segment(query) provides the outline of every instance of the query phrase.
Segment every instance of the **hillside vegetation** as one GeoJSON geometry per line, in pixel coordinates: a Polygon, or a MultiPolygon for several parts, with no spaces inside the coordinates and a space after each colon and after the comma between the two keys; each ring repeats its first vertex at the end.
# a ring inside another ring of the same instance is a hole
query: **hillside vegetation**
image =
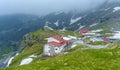
{"type": "Polygon", "coordinates": [[[99,24],[90,28],[91,29],[103,29],[107,31],[107,32],[111,30],[118,30],[119,32],[120,28],[119,30],[120,25],[119,21],[120,23],[120,18],[116,18],[118,19],[112,19],[105,22],[99,24]]]}
{"type": "MultiPolygon", "coordinates": [[[[70,35],[75,35],[79,37],[80,37],[80,34],[71,32],[72,31],[51,31],[42,29],[35,32],[32,32],[24,36],[23,41],[21,43],[21,47],[25,47],[25,48],[21,54],[20,54],[13,60],[11,65],[10,66],[10,67],[4,69],[0,69],[1,70],[120,70],[120,57],[120,52],[119,45],[115,45],[115,47],[114,47],[114,43],[110,48],[103,49],[99,49],[97,50],[95,49],[91,49],[81,45],[79,45],[74,48],[69,50],[67,54],[61,54],[57,56],[46,58],[41,58],[39,57],[42,52],[43,52],[43,47],[45,43],[46,43],[45,38],[53,35],[61,35],[65,36],[70,35]],[[37,58],[35,58],[33,62],[27,65],[25,65],[19,66],[21,60],[33,54],[34,54],[38,56],[37,58]],[[113,47],[115,48],[111,48],[113,47]]],[[[118,44],[117,42],[116,44],[118,44]]]]}
{"type": "Polygon", "coordinates": [[[32,32],[30,33],[25,35],[22,42],[21,43],[21,48],[24,48],[23,52],[15,58],[10,66],[14,66],[19,65],[21,60],[33,54],[36,55],[40,55],[43,51],[44,44],[46,43],[45,37],[46,38],[47,38],[53,35],[57,35],[62,36],[72,35],[73,37],[74,34],[79,37],[80,37],[80,34],[78,33],[74,33],[70,31],[53,31],[41,29],[42,30],[35,31],[37,32],[32,32]]]}
{"type": "Polygon", "coordinates": [[[120,59],[119,57],[120,55],[120,49],[104,49],[96,50],[90,49],[80,48],[84,46],[78,46],[75,48],[69,53],[65,55],[60,55],[56,57],[52,57],[47,59],[38,59],[30,64],[28,65],[19,66],[15,67],[12,67],[4,69],[2,70],[120,70],[120,61],[119,63],[120,59]]]}

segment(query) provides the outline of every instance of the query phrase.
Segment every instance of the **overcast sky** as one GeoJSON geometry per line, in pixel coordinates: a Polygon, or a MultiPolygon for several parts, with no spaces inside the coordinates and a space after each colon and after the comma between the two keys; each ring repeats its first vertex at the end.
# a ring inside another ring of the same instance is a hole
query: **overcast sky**
{"type": "Polygon", "coordinates": [[[0,0],[0,15],[9,14],[23,13],[28,14],[38,14],[36,15],[47,14],[53,12],[64,10],[65,11],[76,9],[79,10],[84,10],[88,9],[93,8],[101,4],[105,1],[107,0],[0,0]]]}

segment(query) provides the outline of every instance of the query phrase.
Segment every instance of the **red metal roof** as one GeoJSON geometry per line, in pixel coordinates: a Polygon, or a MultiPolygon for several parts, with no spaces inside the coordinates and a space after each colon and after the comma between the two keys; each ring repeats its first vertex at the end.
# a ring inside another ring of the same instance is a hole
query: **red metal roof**
{"type": "Polygon", "coordinates": [[[86,33],[90,31],[88,29],[84,29],[79,31],[81,32],[79,33],[86,33]]]}
{"type": "Polygon", "coordinates": [[[49,42],[47,43],[56,47],[60,47],[64,45],[65,43],[64,42],[62,43],[53,42],[49,42]]]}
{"type": "Polygon", "coordinates": [[[58,36],[51,36],[54,38],[59,41],[63,39],[62,37],[58,36]]]}
{"type": "Polygon", "coordinates": [[[62,37],[58,36],[51,36],[54,38],[60,42],[61,43],[53,42],[55,41],[51,42],[48,42],[48,44],[58,47],[60,47],[65,44],[70,42],[68,40],[64,40],[62,37]]]}
{"type": "Polygon", "coordinates": [[[104,37],[104,41],[109,42],[110,40],[110,38],[106,37],[104,37]]]}

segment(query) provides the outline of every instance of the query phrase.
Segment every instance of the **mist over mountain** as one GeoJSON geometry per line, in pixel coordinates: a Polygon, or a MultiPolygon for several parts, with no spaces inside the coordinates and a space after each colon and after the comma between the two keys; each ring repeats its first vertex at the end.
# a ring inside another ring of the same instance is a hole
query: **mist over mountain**
{"type": "Polygon", "coordinates": [[[25,0],[27,1],[21,0],[13,0],[7,1],[9,0],[3,0],[5,1],[0,1],[0,11],[1,9],[0,16],[0,58],[6,57],[5,56],[5,54],[9,54],[13,52],[13,51],[17,51],[20,47],[19,45],[24,35],[30,32],[32,32],[44,27],[46,24],[50,27],[54,29],[63,30],[69,30],[77,32],[78,31],[85,28],[92,29],[99,29],[116,30],[120,30],[119,28],[120,26],[120,4],[119,0],[98,0],[100,1],[94,0],[62,0],[58,1],[54,0],[40,0],[42,1],[36,0],[25,0]],[[18,14],[21,13],[23,14],[18,14]]]}
{"type": "Polygon", "coordinates": [[[19,14],[17,13],[30,14],[41,15],[45,14],[43,15],[48,14],[54,12],[62,11],[67,12],[72,10],[76,10],[80,12],[85,12],[83,11],[89,10],[95,8],[99,6],[108,0],[9,0],[11,1],[7,0],[1,0],[0,3],[0,11],[1,9],[0,15],[11,14],[19,14]]]}

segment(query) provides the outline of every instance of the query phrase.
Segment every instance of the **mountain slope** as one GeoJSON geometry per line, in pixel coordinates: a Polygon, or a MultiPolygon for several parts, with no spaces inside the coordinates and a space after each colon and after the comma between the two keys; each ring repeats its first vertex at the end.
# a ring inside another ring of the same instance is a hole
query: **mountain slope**
{"type": "Polygon", "coordinates": [[[94,30],[95,29],[106,29],[106,26],[108,30],[111,30],[112,27],[112,30],[120,30],[119,28],[120,24],[119,25],[120,13],[120,2],[105,2],[105,3],[98,7],[93,10],[93,9],[89,11],[82,13],[71,12],[65,13],[66,12],[56,13],[52,13],[45,16],[40,16],[28,15],[24,15],[22,14],[1,16],[0,19],[0,50],[3,50],[1,51],[0,52],[0,57],[4,58],[2,57],[6,56],[2,54],[7,54],[17,50],[22,37],[27,33],[38,30],[38,29],[43,27],[45,24],[54,29],[61,29],[65,30],[79,31],[80,29],[89,28],[94,30]],[[11,49],[8,51],[9,47],[11,49]],[[115,23],[116,25],[113,24],[115,23]]]}
{"type": "Polygon", "coordinates": [[[76,35],[79,39],[80,35],[81,34],[70,32],[72,31],[56,31],[44,30],[42,29],[35,32],[32,32],[24,36],[23,41],[21,43],[21,48],[26,48],[17,56],[16,56],[8,68],[2,69],[1,70],[33,70],[48,70],[52,69],[57,70],[69,70],[80,69],[84,70],[88,69],[93,70],[101,69],[105,70],[112,69],[119,70],[120,68],[119,66],[120,62],[119,63],[120,59],[119,57],[120,55],[120,49],[118,48],[119,46],[119,42],[114,44],[114,45],[109,48],[103,49],[91,49],[81,45],[79,45],[74,48],[69,50],[67,54],[61,54],[57,56],[53,57],[45,58],[41,58],[39,57],[40,55],[43,51],[43,47],[46,41],[45,42],[45,38],[50,36],[53,35],[61,35],[65,36],[70,35],[76,35]],[[27,65],[25,65],[19,66],[22,59],[26,58],[31,55],[34,55],[32,54],[39,56],[36,58],[34,58],[33,62],[27,65]]]}
{"type": "Polygon", "coordinates": [[[42,30],[35,31],[37,32],[32,32],[24,36],[24,37],[21,43],[21,48],[25,48],[22,53],[15,58],[10,66],[14,66],[19,65],[20,61],[25,58],[33,54],[38,55],[40,55],[43,51],[44,44],[46,43],[45,37],[46,38],[47,38],[53,35],[58,35],[63,36],[72,35],[73,37],[74,34],[79,37],[80,37],[80,34],[78,33],[74,33],[70,31],[61,31],[57,30],[59,31],[55,31],[40,29],[42,30]]]}
{"type": "Polygon", "coordinates": [[[93,70],[103,69],[104,70],[113,69],[118,70],[120,69],[119,64],[120,64],[119,60],[120,61],[119,57],[120,49],[108,49],[102,50],[104,49],[98,50],[91,50],[93,49],[84,50],[80,49],[80,47],[79,45],[76,49],[72,50],[73,51],[65,55],[59,55],[59,56],[46,59],[37,59],[33,62],[30,64],[17,67],[12,67],[4,69],[2,70],[17,70],[15,69],[20,70],[34,70],[32,69],[37,70],[48,70],[52,69],[57,70],[71,70],[80,69],[84,70],[88,69],[93,70]]]}
{"type": "Polygon", "coordinates": [[[0,58],[3,58],[5,54],[8,54],[12,52],[17,50],[19,47],[18,48],[19,44],[19,41],[20,43],[21,39],[23,36],[24,35],[29,32],[37,30],[43,26],[45,25],[43,24],[39,24],[39,21],[35,21],[37,20],[37,16],[31,15],[17,14],[13,14],[15,15],[10,15],[0,16],[0,58]]]}

